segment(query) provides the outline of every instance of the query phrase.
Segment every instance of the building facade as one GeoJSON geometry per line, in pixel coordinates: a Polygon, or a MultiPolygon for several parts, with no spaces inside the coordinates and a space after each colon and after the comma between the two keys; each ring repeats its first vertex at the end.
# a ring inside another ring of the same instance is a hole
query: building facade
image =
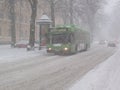
{"type": "MultiPolygon", "coordinates": [[[[30,26],[30,22],[31,8],[28,2],[29,1],[23,0],[14,0],[18,2],[15,3],[15,24],[16,36],[16,40],[17,42],[21,40],[29,40],[29,34],[30,26]]],[[[9,0],[0,0],[0,44],[6,44],[11,43],[11,31],[10,24],[11,26],[11,21],[9,13],[9,8],[8,3],[7,1],[9,0]]],[[[45,14],[46,12],[48,16],[50,16],[50,12],[48,3],[43,2],[45,1],[44,0],[40,0],[38,4],[37,17],[36,19],[39,19],[45,11],[45,14]],[[45,4],[47,5],[45,7],[44,3],[45,4]]],[[[35,34],[35,38],[37,42],[39,39],[39,25],[36,24],[35,34]]],[[[58,18],[56,18],[56,22],[57,24],[62,23],[62,21],[60,17],[58,18]]]]}

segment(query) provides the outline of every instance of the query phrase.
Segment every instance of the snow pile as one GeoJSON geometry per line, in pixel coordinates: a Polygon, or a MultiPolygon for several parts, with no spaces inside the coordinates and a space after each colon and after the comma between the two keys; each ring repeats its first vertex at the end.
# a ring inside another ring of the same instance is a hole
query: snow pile
{"type": "Polygon", "coordinates": [[[120,90],[120,85],[119,87],[120,81],[120,76],[119,78],[120,74],[120,48],[116,53],[107,60],[98,66],[94,69],[92,70],[88,73],[79,81],[71,88],[69,89],[72,90],[120,90]]]}
{"type": "Polygon", "coordinates": [[[36,56],[42,55],[46,53],[45,50],[40,50],[40,52],[37,48],[35,51],[27,51],[26,48],[12,48],[8,45],[0,45],[0,63],[12,62],[18,60],[24,59],[36,56]]]}

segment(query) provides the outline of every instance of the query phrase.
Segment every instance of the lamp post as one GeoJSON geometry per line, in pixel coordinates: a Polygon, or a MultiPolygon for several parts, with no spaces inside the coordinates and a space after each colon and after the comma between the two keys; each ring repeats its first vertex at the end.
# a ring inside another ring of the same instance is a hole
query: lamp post
{"type": "Polygon", "coordinates": [[[51,24],[52,21],[51,20],[47,15],[43,14],[41,18],[37,20],[36,21],[36,22],[39,26],[39,50],[41,50],[42,38],[44,37],[45,38],[46,37],[45,34],[47,32],[49,32],[49,28],[51,24]],[[44,34],[41,32],[45,32],[44,34]],[[44,31],[45,30],[47,31],[44,31]]]}

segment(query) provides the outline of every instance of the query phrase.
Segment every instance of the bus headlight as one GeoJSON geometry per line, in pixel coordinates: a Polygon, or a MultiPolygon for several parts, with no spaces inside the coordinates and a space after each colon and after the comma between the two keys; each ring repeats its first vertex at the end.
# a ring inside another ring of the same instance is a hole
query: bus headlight
{"type": "Polygon", "coordinates": [[[69,50],[67,49],[69,48],[64,48],[65,51],[69,50]]]}
{"type": "Polygon", "coordinates": [[[53,50],[51,49],[53,48],[48,48],[49,51],[53,50]]]}

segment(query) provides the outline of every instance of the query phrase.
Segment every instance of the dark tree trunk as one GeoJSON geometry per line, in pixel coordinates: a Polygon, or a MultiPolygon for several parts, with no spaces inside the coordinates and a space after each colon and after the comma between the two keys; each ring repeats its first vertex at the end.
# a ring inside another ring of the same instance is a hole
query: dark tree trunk
{"type": "Polygon", "coordinates": [[[15,23],[15,17],[16,19],[15,14],[15,0],[9,0],[9,5],[10,11],[9,9],[10,14],[9,17],[11,21],[10,28],[11,26],[11,46],[14,47],[16,42],[16,36],[15,23]]]}
{"type": "Polygon", "coordinates": [[[69,9],[70,13],[70,24],[73,24],[73,0],[70,0],[69,3],[70,4],[69,8],[70,10],[69,9]]]}
{"type": "Polygon", "coordinates": [[[55,25],[55,5],[53,0],[51,0],[50,3],[51,10],[51,14],[52,26],[53,28],[55,25]]]}
{"type": "Polygon", "coordinates": [[[29,4],[30,2],[32,12],[31,15],[30,28],[30,32],[29,41],[29,45],[31,46],[31,50],[34,46],[35,38],[35,21],[37,14],[37,0],[29,0],[29,4]]]}

